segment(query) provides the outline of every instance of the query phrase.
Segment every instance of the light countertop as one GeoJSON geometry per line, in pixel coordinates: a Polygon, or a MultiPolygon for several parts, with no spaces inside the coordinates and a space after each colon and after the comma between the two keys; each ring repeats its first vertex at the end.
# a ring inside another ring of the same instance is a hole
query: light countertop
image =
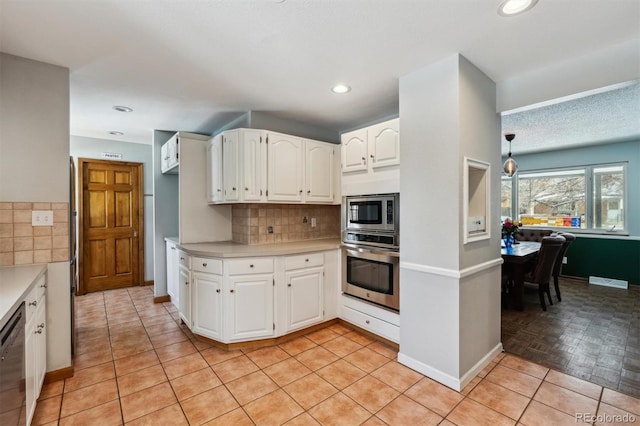
{"type": "Polygon", "coordinates": [[[24,300],[34,283],[47,271],[47,264],[31,264],[27,265],[0,267],[0,316],[2,319],[0,323],[0,328],[4,326],[19,305],[24,300]]]}
{"type": "Polygon", "coordinates": [[[336,249],[340,248],[340,238],[309,240],[281,243],[254,245],[248,245],[236,243],[230,241],[202,243],[193,243],[179,244],[176,238],[165,238],[165,240],[176,243],[179,248],[191,255],[197,256],[226,258],[264,256],[273,256],[299,254],[320,251],[336,249]]]}

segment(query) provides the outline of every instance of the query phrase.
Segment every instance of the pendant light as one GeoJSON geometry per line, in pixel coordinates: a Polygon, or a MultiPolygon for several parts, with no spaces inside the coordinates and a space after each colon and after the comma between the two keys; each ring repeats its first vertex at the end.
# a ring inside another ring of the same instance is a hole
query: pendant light
{"type": "Polygon", "coordinates": [[[514,176],[517,172],[517,165],[516,161],[512,158],[511,147],[511,142],[515,137],[515,133],[505,133],[505,139],[509,142],[509,146],[508,159],[504,163],[503,168],[506,175],[510,177],[514,176]]]}

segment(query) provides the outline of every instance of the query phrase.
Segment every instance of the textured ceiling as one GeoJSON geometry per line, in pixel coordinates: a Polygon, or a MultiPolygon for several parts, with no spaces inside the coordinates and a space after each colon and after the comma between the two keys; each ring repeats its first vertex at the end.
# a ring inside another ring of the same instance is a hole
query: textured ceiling
{"type": "MultiPolygon", "coordinates": [[[[507,19],[496,13],[502,0],[169,0],[138,1],[112,0],[0,0],[0,51],[69,68],[71,89],[71,132],[76,135],[149,143],[154,129],[177,130],[212,133],[243,111],[262,111],[329,130],[336,133],[398,114],[398,78],[460,52],[498,84],[622,46],[629,46],[632,53],[640,46],[640,0],[542,0],[528,13],[507,19]],[[335,95],[328,89],[340,81],[351,85],[353,89],[348,95],[335,95]],[[134,107],[132,114],[121,114],[110,109],[114,104],[134,107]],[[111,130],[125,132],[121,137],[109,136],[111,130]]],[[[584,73],[580,77],[582,90],[596,88],[584,73]]],[[[617,66],[616,70],[638,67],[638,55],[630,54],[629,67],[617,66]]],[[[524,133],[515,142],[528,140],[524,133]]]]}
{"type": "MultiPolygon", "coordinates": [[[[515,133],[516,137],[512,143],[513,154],[565,148],[575,146],[631,140],[640,140],[640,82],[634,81],[614,87],[606,91],[554,102],[546,102],[544,106],[524,108],[517,112],[502,114],[502,133],[515,133]]],[[[508,152],[508,143],[503,140],[502,148],[503,155],[508,152]]]]}

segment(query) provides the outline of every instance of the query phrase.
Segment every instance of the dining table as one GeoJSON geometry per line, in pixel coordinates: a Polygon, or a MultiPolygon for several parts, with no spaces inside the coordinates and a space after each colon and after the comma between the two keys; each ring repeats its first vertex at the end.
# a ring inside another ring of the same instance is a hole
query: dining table
{"type": "Polygon", "coordinates": [[[513,287],[509,288],[507,298],[509,307],[518,310],[524,310],[524,305],[523,301],[525,276],[526,271],[532,269],[532,266],[536,260],[540,249],[541,243],[532,241],[520,241],[516,244],[514,244],[510,247],[501,247],[501,256],[504,261],[503,266],[503,271],[513,283],[513,287]]]}

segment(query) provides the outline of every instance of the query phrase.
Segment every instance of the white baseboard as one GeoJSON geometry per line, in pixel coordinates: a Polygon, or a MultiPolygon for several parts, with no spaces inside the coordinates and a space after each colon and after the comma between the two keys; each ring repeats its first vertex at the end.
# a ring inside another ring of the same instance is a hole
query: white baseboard
{"type": "Polygon", "coordinates": [[[402,353],[398,353],[398,362],[434,380],[459,392],[487,365],[503,350],[502,343],[498,343],[497,345],[461,377],[457,378],[454,377],[402,353]]]}
{"type": "Polygon", "coordinates": [[[589,285],[597,285],[624,289],[628,289],[628,281],[593,276],[589,276],[589,285]]]}

